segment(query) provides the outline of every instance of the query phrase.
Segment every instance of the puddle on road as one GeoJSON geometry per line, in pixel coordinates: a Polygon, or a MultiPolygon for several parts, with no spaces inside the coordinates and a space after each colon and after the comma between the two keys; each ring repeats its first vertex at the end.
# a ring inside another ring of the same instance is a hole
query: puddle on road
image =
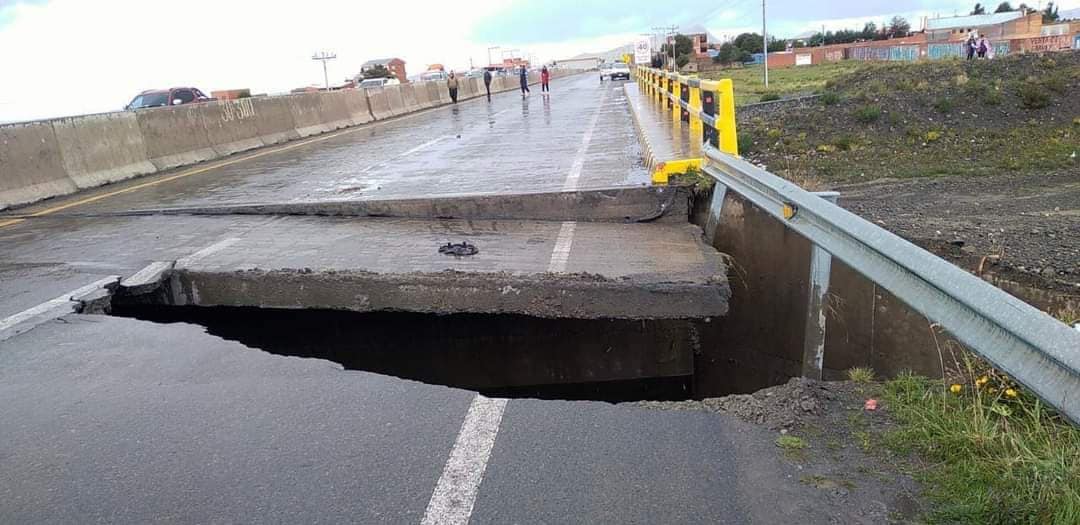
{"type": "Polygon", "coordinates": [[[396,312],[364,313],[322,310],[287,310],[233,307],[204,307],[124,304],[116,300],[112,306],[112,315],[162,323],[184,322],[200,325],[213,335],[278,355],[323,359],[336,362],[351,370],[360,370],[428,383],[472,390],[496,397],[607,401],[680,400],[692,398],[694,358],[700,349],[702,335],[716,326],[703,320],[652,320],[648,321],[548,319],[517,315],[493,315],[471,314],[438,315],[396,312]]]}

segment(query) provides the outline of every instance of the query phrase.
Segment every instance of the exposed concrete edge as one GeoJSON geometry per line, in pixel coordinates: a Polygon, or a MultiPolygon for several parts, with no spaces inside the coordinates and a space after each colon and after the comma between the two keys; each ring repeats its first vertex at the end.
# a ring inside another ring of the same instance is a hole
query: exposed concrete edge
{"type": "Polygon", "coordinates": [[[524,276],[507,273],[476,274],[450,271],[434,273],[381,274],[365,272],[322,272],[308,270],[253,270],[230,272],[203,272],[179,268],[169,273],[170,304],[177,305],[346,310],[359,312],[392,311],[438,314],[470,313],[485,314],[518,314],[549,318],[600,319],[680,319],[720,317],[727,314],[731,291],[725,275],[718,275],[703,282],[660,282],[644,283],[629,279],[611,280],[591,275],[541,274],[524,276]]]}
{"type": "Polygon", "coordinates": [[[101,299],[107,299],[117,287],[121,277],[115,276],[110,276],[8,317],[0,320],[0,341],[4,341],[30,330],[40,325],[69,314],[83,311],[85,305],[91,303],[100,304],[101,299]]]}
{"type": "Polygon", "coordinates": [[[437,198],[333,201],[157,208],[118,212],[117,215],[298,215],[488,220],[529,220],[597,222],[649,222],[684,223],[688,221],[690,192],[685,188],[674,186],[639,186],[562,192],[472,195],[437,198]]]}

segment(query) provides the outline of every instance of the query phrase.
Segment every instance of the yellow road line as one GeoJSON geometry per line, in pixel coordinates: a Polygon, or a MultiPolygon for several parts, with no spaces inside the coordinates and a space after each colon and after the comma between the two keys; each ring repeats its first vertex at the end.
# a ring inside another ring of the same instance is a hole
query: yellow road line
{"type": "MultiPolygon", "coordinates": [[[[334,132],[318,137],[271,148],[235,159],[215,163],[215,164],[189,170],[156,180],[98,195],[81,199],[52,207],[36,212],[27,214],[23,217],[38,217],[101,200],[118,195],[128,193],[183,178],[261,157],[282,152],[331,139],[339,136],[369,128],[368,124],[353,127],[334,132]]],[[[388,120],[370,123],[375,125],[394,122],[417,116],[427,111],[423,111],[388,120]]],[[[0,222],[0,228],[10,226],[24,222],[27,218],[17,218],[0,222]]],[[[432,110],[441,108],[446,106],[441,106],[432,110]]]]}

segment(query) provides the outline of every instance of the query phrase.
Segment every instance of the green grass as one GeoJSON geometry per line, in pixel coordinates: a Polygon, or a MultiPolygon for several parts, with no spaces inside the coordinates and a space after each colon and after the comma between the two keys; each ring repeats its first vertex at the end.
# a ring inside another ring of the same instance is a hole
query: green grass
{"type": "Polygon", "coordinates": [[[764,96],[771,95],[786,97],[813,94],[824,90],[828,82],[836,79],[858,68],[862,64],[857,61],[845,61],[833,63],[769,70],[769,88],[764,87],[763,66],[759,65],[724,69],[720,71],[704,73],[703,78],[717,79],[730,78],[734,83],[736,106],[762,101],[764,96]]]}
{"type": "Polygon", "coordinates": [[[868,367],[855,367],[848,370],[847,373],[849,380],[855,383],[866,384],[873,382],[875,378],[874,371],[868,367]]]}
{"type": "Polygon", "coordinates": [[[926,494],[935,504],[927,518],[933,523],[1012,524],[1080,524],[1080,430],[1063,421],[1034,397],[1015,386],[1005,377],[967,358],[962,380],[950,380],[948,384],[912,375],[904,375],[885,383],[885,401],[900,428],[884,435],[884,445],[900,454],[915,453],[926,462],[915,473],[927,486],[926,494]]]}

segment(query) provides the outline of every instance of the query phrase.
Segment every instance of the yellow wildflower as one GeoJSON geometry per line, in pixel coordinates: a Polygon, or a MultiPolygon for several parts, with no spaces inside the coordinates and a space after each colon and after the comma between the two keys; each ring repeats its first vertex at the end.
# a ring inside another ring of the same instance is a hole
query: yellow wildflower
{"type": "Polygon", "coordinates": [[[953,384],[950,389],[950,391],[954,394],[960,394],[962,390],[962,385],[958,384],[953,384]]]}
{"type": "Polygon", "coordinates": [[[1018,392],[1014,389],[1010,388],[1005,390],[1005,395],[1010,398],[1017,398],[1018,396],[1018,392]]]}
{"type": "Polygon", "coordinates": [[[982,376],[975,381],[975,383],[977,387],[981,387],[988,383],[990,379],[986,376],[982,376]]]}

